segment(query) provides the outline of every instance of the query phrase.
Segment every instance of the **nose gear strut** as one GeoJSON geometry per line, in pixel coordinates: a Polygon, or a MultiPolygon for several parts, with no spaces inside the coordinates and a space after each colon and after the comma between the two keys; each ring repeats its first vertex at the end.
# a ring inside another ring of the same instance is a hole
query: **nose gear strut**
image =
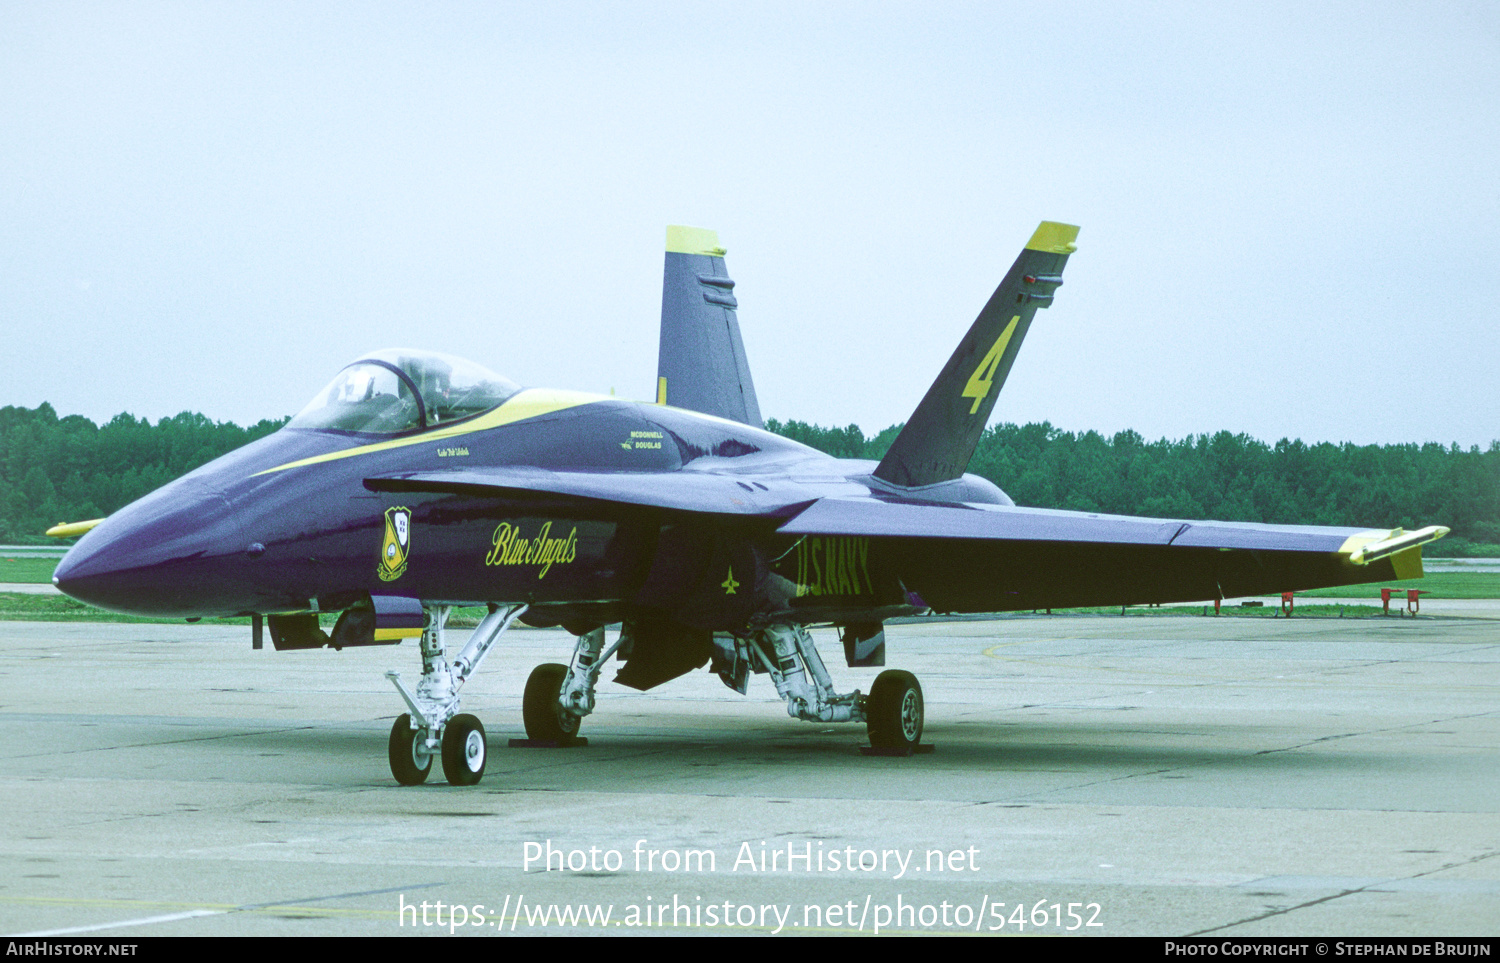
{"type": "Polygon", "coordinates": [[[453,662],[447,658],[444,630],[451,607],[444,605],[424,606],[427,621],[421,638],[422,676],[414,694],[401,680],[398,670],[385,672],[411,710],[397,719],[389,739],[389,757],[393,775],[401,785],[415,785],[426,781],[433,756],[441,759],[446,780],[452,785],[474,785],[483,777],[487,753],[484,731],[477,717],[460,713],[460,690],[504,632],[529,607],[524,604],[492,607],[453,662]]]}

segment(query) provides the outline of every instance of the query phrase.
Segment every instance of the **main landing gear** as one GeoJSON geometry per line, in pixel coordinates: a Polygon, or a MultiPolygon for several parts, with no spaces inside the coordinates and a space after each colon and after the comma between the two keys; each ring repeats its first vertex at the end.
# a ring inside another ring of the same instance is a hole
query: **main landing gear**
{"type": "Polygon", "coordinates": [[[888,670],[877,677],[865,705],[867,730],[872,748],[878,750],[915,751],[919,748],[923,727],[925,710],[921,688],[915,676],[908,672],[897,670],[888,670]]]}
{"type": "Polygon", "coordinates": [[[460,712],[459,691],[505,630],[528,608],[524,605],[493,607],[455,659],[448,661],[444,639],[444,626],[449,613],[449,606],[433,606],[427,609],[427,623],[421,638],[422,676],[413,694],[401,681],[399,672],[393,670],[386,673],[411,710],[398,718],[392,728],[388,746],[391,771],[400,785],[418,785],[428,778],[434,756],[440,759],[446,781],[455,786],[478,784],[486,768],[487,748],[484,727],[474,715],[460,712]]]}
{"type": "Polygon", "coordinates": [[[583,742],[578,735],[582,719],[594,710],[596,703],[596,686],[603,665],[621,646],[628,637],[625,629],[607,651],[603,645],[605,628],[599,627],[579,637],[569,666],[553,663],[537,666],[528,678],[523,699],[523,722],[528,739],[539,745],[566,747],[583,742]]]}
{"type": "MultiPolygon", "coordinates": [[[[804,626],[789,623],[768,625],[748,638],[715,639],[712,668],[729,687],[745,694],[751,672],[769,674],[791,717],[814,722],[865,722],[872,752],[881,755],[907,755],[932,748],[921,744],[925,711],[921,685],[912,673],[896,670],[883,671],[876,679],[869,695],[838,693],[809,633],[804,626]]],[[[527,681],[523,703],[523,722],[532,745],[563,747],[578,744],[581,721],[596,708],[596,686],[603,664],[630,638],[627,630],[607,649],[603,648],[604,629],[598,628],[578,638],[570,665],[546,664],[535,667],[527,681]]]]}
{"type": "Polygon", "coordinates": [[[772,678],[792,717],[815,722],[865,722],[872,750],[881,754],[908,754],[919,751],[925,712],[921,688],[914,674],[892,669],[878,675],[868,697],[858,692],[838,694],[809,632],[799,624],[772,624],[760,630],[751,640],[734,639],[734,657],[730,660],[732,676],[720,673],[726,684],[743,692],[743,671],[734,672],[743,659],[754,658],[772,678]]]}

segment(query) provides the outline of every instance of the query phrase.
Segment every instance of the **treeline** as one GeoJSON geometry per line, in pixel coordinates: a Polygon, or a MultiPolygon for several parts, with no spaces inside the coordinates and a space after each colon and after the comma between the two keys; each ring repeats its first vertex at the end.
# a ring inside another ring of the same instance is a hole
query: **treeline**
{"type": "MultiPolygon", "coordinates": [[[[1435,444],[1373,445],[1333,444],[1283,440],[1271,445],[1245,435],[1226,432],[1149,442],[1132,430],[1106,437],[1095,431],[1075,433],[1036,423],[996,425],[984,432],[969,470],[998,484],[1020,505],[1120,514],[1295,524],[1413,528],[1440,523],[1454,529],[1435,555],[1500,554],[1500,440],[1485,450],[1435,444]]],[[[868,439],[857,426],[830,428],[772,419],[768,429],[839,457],[880,459],[902,426],[893,426],[868,439]]]]}
{"type": "MultiPolygon", "coordinates": [[[[1350,526],[1449,525],[1454,533],[1442,543],[1441,554],[1500,554],[1500,440],[1486,450],[1429,444],[1355,446],[1283,440],[1273,445],[1229,432],[1149,442],[1131,430],[1106,437],[1096,432],[1071,433],[1043,424],[993,426],[984,433],[969,470],[996,483],[1022,505],[1148,516],[1350,526]]],[[[81,416],[59,417],[48,403],[35,409],[0,407],[0,543],[44,542],[41,532],[57,522],[102,517],[210,460],[280,428],[286,420],[263,421],[247,429],[188,412],[153,423],[123,413],[101,426],[81,416]]],[[[900,429],[898,425],[867,438],[857,425],[834,428],[771,419],[768,429],[839,457],[879,459],[900,429]]]]}
{"type": "Polygon", "coordinates": [[[61,417],[45,402],[37,408],[0,407],[0,542],[14,544],[45,542],[44,530],[60,521],[78,521],[106,515],[208,461],[278,429],[286,420],[264,421],[245,429],[231,423],[216,423],[200,414],[186,412],[154,423],[122,413],[101,426],[80,415],[61,417]]]}

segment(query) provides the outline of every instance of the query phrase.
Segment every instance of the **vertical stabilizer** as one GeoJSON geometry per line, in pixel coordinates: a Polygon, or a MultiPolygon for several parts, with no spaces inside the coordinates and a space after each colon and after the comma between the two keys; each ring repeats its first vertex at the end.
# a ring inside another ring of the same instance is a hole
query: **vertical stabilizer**
{"type": "Polygon", "coordinates": [[[1037,308],[1050,306],[1069,255],[1075,250],[1078,227],[1054,222],[1042,222],[876,469],[874,476],[892,484],[909,487],[929,485],[960,477],[966,470],[1037,308]]]}
{"type": "Polygon", "coordinates": [[[737,302],[715,231],[688,227],[671,226],[667,229],[656,402],[761,427],[762,421],[736,315],[737,302]]]}

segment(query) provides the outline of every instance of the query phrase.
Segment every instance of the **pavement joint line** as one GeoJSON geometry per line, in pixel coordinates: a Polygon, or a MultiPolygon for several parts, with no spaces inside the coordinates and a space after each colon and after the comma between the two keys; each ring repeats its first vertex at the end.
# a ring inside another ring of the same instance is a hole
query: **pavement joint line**
{"type": "Polygon", "coordinates": [[[1365,891],[1369,887],[1360,887],[1339,892],[1291,906],[1202,930],[1184,934],[1184,938],[1201,937],[1235,927],[1257,922],[1334,900],[1349,895],[1365,891]]]}
{"type": "Polygon", "coordinates": [[[1394,882],[1420,879],[1433,874],[1473,864],[1500,855],[1496,852],[1490,852],[1401,878],[1374,880],[1364,885],[1346,890],[1303,903],[1192,933],[1184,935],[1189,938],[1202,936],[1230,928],[1256,922],[1351,895],[1373,890],[1378,891],[1394,882]]]}
{"type": "Polygon", "coordinates": [[[1300,749],[1326,742],[1377,734],[1396,732],[1438,724],[1447,724],[1458,720],[1483,718],[1494,715],[1494,711],[1481,712],[1426,720],[1391,727],[1328,735],[1295,745],[1277,748],[1259,750],[1253,754],[1259,756],[1300,749]]]}
{"type": "MultiPolygon", "coordinates": [[[[1088,782],[1062,785],[1046,790],[1042,794],[1012,798],[1033,799],[1042,804],[1057,804],[1048,800],[1047,797],[1074,792],[1079,790],[1142,777],[1159,776],[1192,767],[1186,766],[1174,766],[1160,769],[1137,771],[1088,782]]],[[[1039,770],[1066,774],[1069,770],[1039,770]]]]}

